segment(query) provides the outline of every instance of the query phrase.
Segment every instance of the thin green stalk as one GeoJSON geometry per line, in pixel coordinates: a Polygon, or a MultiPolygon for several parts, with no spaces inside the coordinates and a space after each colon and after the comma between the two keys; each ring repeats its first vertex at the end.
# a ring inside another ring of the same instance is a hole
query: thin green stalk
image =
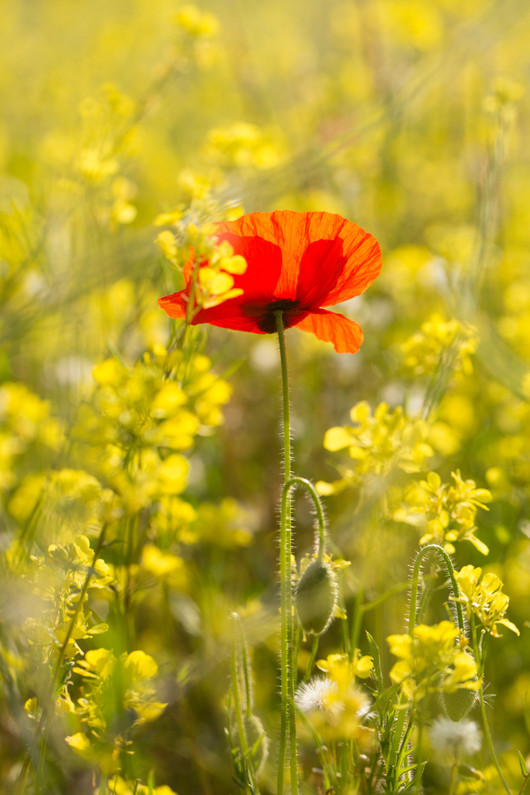
{"type": "Polygon", "coordinates": [[[449,790],[448,795],[454,795],[456,784],[457,782],[458,764],[454,763],[452,767],[451,772],[451,777],[449,790]]]}
{"type": "Polygon", "coordinates": [[[238,671],[237,651],[238,639],[234,639],[231,660],[232,694],[234,705],[234,709],[238,730],[238,734],[242,755],[246,759],[250,762],[246,768],[250,779],[251,786],[255,790],[256,783],[254,779],[254,774],[251,761],[248,757],[249,750],[247,737],[245,729],[243,713],[239,689],[240,685],[238,671]]]}
{"type": "Polygon", "coordinates": [[[299,623],[295,621],[293,628],[293,644],[292,642],[293,652],[292,656],[293,664],[292,670],[293,676],[294,689],[296,689],[298,682],[298,667],[297,663],[300,653],[303,641],[303,631],[299,623]]]}
{"type": "MultiPolygon", "coordinates": [[[[483,689],[482,683],[479,692],[479,703],[486,743],[489,752],[505,791],[507,795],[511,795],[511,790],[506,780],[496,754],[486,712],[483,689]]],[[[480,652],[480,644],[477,635],[476,625],[473,613],[471,619],[471,633],[475,658],[479,661],[479,671],[481,676],[484,669],[484,659],[480,652]]]]}
{"type": "MultiPolygon", "coordinates": [[[[298,794],[296,747],[296,718],[294,708],[294,693],[292,649],[292,599],[291,566],[292,528],[290,490],[284,486],[284,496],[282,500],[280,528],[280,569],[281,591],[281,628],[280,651],[281,681],[281,715],[280,738],[277,779],[277,795],[284,795],[284,770],[287,745],[289,744],[289,753],[291,777],[291,790],[294,795],[298,794]]],[[[283,321],[283,312],[279,310],[274,312],[279,343],[282,382],[284,455],[284,480],[286,485],[291,477],[291,437],[288,374],[283,321]]]]}
{"type": "Polygon", "coordinates": [[[244,684],[245,700],[245,713],[248,718],[253,715],[253,695],[249,667],[248,652],[241,617],[237,612],[233,612],[232,617],[234,624],[234,648],[239,651],[244,684]]]}
{"type": "Polygon", "coordinates": [[[309,680],[311,673],[313,665],[317,652],[319,644],[320,635],[314,635],[313,637],[312,646],[305,673],[303,682],[307,682],[309,680]]]}
{"type": "Polygon", "coordinates": [[[507,795],[511,795],[511,791],[496,755],[486,713],[483,689],[482,685],[479,691],[479,701],[485,737],[489,752],[493,761],[502,784],[507,795]]]}
{"type": "Polygon", "coordinates": [[[423,781],[423,770],[424,766],[422,765],[423,759],[423,721],[420,713],[416,719],[417,735],[415,753],[415,759],[419,766],[416,769],[414,781],[418,790],[421,794],[423,781]]]}
{"type": "Polygon", "coordinates": [[[359,584],[355,597],[353,613],[350,648],[350,657],[352,660],[359,643],[363,614],[362,604],[364,597],[364,588],[359,584]]]}
{"type": "Polygon", "coordinates": [[[400,583],[390,589],[374,600],[361,606],[360,609],[363,614],[372,610],[378,607],[395,594],[399,593],[408,589],[410,586],[408,582],[404,583],[400,583]]]}

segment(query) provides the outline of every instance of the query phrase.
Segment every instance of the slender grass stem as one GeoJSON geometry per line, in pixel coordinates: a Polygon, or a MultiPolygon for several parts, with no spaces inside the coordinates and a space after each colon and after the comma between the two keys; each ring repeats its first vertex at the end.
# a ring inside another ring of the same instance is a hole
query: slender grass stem
{"type": "MultiPolygon", "coordinates": [[[[504,775],[496,754],[486,712],[483,683],[479,690],[479,702],[484,734],[489,753],[494,764],[505,791],[507,795],[511,795],[511,791],[504,775]]],[[[481,676],[484,670],[484,656],[481,652],[480,643],[477,636],[476,622],[472,614],[471,621],[471,633],[474,653],[475,657],[479,662],[479,672],[481,676]]]]}
{"type": "Polygon", "coordinates": [[[320,639],[318,635],[313,636],[312,646],[305,673],[303,682],[307,682],[309,680],[314,662],[318,649],[320,639]]]}
{"type": "MultiPolygon", "coordinates": [[[[237,625],[231,658],[232,695],[241,751],[243,757],[249,763],[245,766],[246,774],[248,777],[248,787],[246,791],[257,793],[257,788],[252,760],[249,756],[249,746],[245,728],[244,715],[249,715],[248,708],[249,696],[247,680],[245,684],[246,691],[245,695],[246,705],[243,706],[240,691],[240,682],[238,668],[238,652],[243,656],[242,647],[243,640],[241,627],[237,625]]],[[[245,661],[242,656],[241,662],[243,669],[244,678],[246,681],[245,661]]]]}
{"type": "Polygon", "coordinates": [[[449,790],[448,795],[454,795],[457,781],[458,766],[455,762],[452,767],[451,772],[451,776],[449,790]]]}
{"type": "MultiPolygon", "coordinates": [[[[281,628],[280,651],[281,681],[281,712],[280,739],[277,778],[277,795],[284,795],[284,770],[287,745],[289,749],[291,791],[294,795],[298,794],[296,747],[296,719],[294,705],[294,692],[292,646],[293,625],[292,608],[291,564],[292,526],[290,489],[284,487],[284,494],[282,499],[280,529],[280,569],[281,591],[281,628]]],[[[281,366],[283,411],[284,467],[284,480],[286,485],[291,477],[291,437],[288,375],[283,318],[283,312],[278,310],[274,312],[278,335],[281,366]]]]}
{"type": "Polygon", "coordinates": [[[511,791],[502,770],[495,751],[487,717],[486,712],[483,690],[483,686],[479,690],[479,701],[485,739],[489,752],[505,791],[507,795],[511,795],[511,791]]]}
{"type": "Polygon", "coordinates": [[[518,795],[524,795],[525,792],[530,791],[530,787],[528,786],[530,783],[530,773],[528,773],[525,777],[518,793],[518,795]]]}

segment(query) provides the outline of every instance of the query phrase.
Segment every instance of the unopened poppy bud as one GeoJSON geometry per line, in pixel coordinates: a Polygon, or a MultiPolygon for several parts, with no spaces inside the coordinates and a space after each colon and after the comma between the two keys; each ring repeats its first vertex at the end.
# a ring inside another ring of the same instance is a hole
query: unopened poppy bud
{"type": "Polygon", "coordinates": [[[441,698],[442,706],[446,714],[451,720],[456,722],[462,720],[469,712],[475,704],[478,697],[476,691],[459,688],[454,692],[441,692],[441,698]]]}
{"type": "Polygon", "coordinates": [[[295,605],[299,619],[303,629],[307,633],[318,635],[324,632],[330,624],[333,618],[338,596],[338,586],[335,574],[329,563],[315,559],[305,570],[298,583],[295,595],[295,605]]]}

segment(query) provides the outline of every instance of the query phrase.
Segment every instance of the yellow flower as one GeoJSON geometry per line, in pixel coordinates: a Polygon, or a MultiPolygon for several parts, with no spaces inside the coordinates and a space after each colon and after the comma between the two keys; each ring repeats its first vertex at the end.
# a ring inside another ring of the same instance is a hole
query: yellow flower
{"type": "Polygon", "coordinates": [[[322,735],[330,740],[344,738],[355,738],[362,748],[369,748],[373,739],[373,731],[362,724],[362,720],[369,710],[370,704],[369,696],[365,692],[356,682],[356,676],[367,678],[373,669],[373,661],[371,657],[361,655],[357,649],[352,662],[346,654],[333,654],[317,662],[317,667],[327,673],[325,677],[314,677],[308,682],[303,684],[298,688],[295,700],[299,711],[311,714],[313,723],[322,735]]]}
{"type": "Polygon", "coordinates": [[[421,330],[417,332],[400,347],[405,356],[405,368],[415,375],[431,375],[443,362],[451,363],[451,370],[469,375],[473,370],[471,358],[476,349],[478,340],[476,330],[471,326],[454,319],[446,321],[438,314],[434,314],[421,326],[421,330]]]}
{"type": "Polygon", "coordinates": [[[497,575],[491,572],[483,574],[481,568],[468,565],[455,573],[460,593],[458,600],[465,608],[468,619],[473,615],[477,617],[485,629],[494,637],[501,637],[496,625],[502,625],[519,635],[519,629],[504,616],[509,605],[509,597],[502,592],[503,583],[497,575]]]}
{"type": "Polygon", "coordinates": [[[424,531],[419,544],[437,543],[449,554],[455,553],[455,542],[468,541],[479,551],[486,556],[490,550],[475,534],[476,529],[475,522],[477,509],[489,510],[485,504],[493,497],[488,490],[476,487],[474,480],[463,480],[459,470],[451,473],[453,482],[443,484],[437,472],[430,472],[425,480],[414,483],[408,488],[405,500],[409,507],[401,507],[393,514],[396,520],[413,522],[417,516],[424,531]]]}
{"type": "Polygon", "coordinates": [[[408,473],[417,472],[421,470],[426,459],[433,455],[433,450],[427,442],[427,425],[422,419],[408,419],[400,406],[391,411],[386,403],[379,404],[373,413],[367,402],[357,403],[351,410],[350,415],[356,426],[336,427],[330,428],[326,433],[324,439],[324,447],[331,452],[347,450],[351,459],[355,462],[352,467],[342,467],[343,478],[333,483],[318,482],[316,486],[318,493],[325,495],[336,493],[349,485],[356,485],[365,477],[379,477],[387,474],[396,468],[408,473]]]}
{"type": "Polygon", "coordinates": [[[403,692],[407,698],[418,701],[429,693],[440,692],[452,693],[459,689],[475,690],[481,685],[477,677],[477,665],[469,653],[463,650],[458,642],[460,633],[457,627],[450,621],[444,621],[432,626],[421,624],[414,628],[412,635],[392,635],[387,638],[391,653],[400,658],[389,673],[392,681],[400,684],[403,692]]]}

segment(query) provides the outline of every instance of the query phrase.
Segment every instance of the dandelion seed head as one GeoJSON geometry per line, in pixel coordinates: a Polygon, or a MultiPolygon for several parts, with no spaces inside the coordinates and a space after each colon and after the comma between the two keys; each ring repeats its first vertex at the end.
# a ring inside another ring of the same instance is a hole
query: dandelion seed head
{"type": "Polygon", "coordinates": [[[439,717],[433,723],[429,732],[430,740],[436,755],[445,761],[455,762],[461,758],[474,754],[480,750],[482,741],[482,735],[476,723],[470,720],[453,721],[445,717],[439,717]]]}
{"type": "Polygon", "coordinates": [[[316,677],[306,683],[302,683],[297,690],[295,697],[296,706],[304,713],[308,713],[316,711],[323,711],[329,713],[335,717],[341,712],[342,706],[337,702],[336,698],[338,691],[337,684],[328,678],[320,677],[316,677]]]}

